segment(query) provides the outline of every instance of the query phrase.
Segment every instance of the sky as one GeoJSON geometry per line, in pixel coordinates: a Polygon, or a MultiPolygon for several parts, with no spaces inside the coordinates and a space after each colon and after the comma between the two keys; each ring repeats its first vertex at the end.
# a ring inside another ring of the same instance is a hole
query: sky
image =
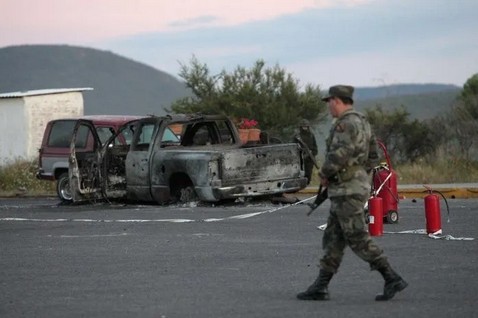
{"type": "Polygon", "coordinates": [[[179,78],[181,65],[188,65],[193,57],[210,68],[212,75],[224,70],[231,72],[238,66],[251,68],[257,60],[264,60],[267,67],[281,66],[304,86],[308,84],[318,85],[323,89],[336,84],[346,84],[364,87],[411,83],[433,83],[452,84],[462,87],[472,75],[478,73],[478,1],[472,0],[213,0],[0,0],[0,48],[9,46],[49,44],[87,47],[111,52],[148,65],[179,78]]]}

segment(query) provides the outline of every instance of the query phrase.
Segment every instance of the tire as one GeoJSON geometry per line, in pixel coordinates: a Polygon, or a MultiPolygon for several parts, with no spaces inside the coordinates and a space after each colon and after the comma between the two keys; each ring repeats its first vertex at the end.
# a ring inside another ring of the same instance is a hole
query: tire
{"type": "Polygon", "coordinates": [[[391,210],[390,212],[389,210],[386,216],[386,223],[390,224],[394,224],[398,222],[399,218],[398,213],[397,211],[391,210]]]}
{"type": "Polygon", "coordinates": [[[69,176],[67,172],[61,174],[57,180],[57,184],[56,189],[58,197],[64,202],[70,202],[72,201],[72,197],[69,180],[69,176]]]}
{"type": "Polygon", "coordinates": [[[187,186],[181,189],[180,188],[179,202],[184,203],[198,201],[198,197],[195,191],[193,186],[187,186]]]}

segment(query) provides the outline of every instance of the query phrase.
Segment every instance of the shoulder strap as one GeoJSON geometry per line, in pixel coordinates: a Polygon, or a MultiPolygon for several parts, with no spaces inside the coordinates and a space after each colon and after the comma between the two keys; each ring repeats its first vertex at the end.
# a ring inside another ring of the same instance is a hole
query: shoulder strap
{"type": "Polygon", "coordinates": [[[351,111],[348,111],[342,116],[336,120],[332,127],[332,131],[336,131],[334,130],[336,129],[338,124],[339,124],[341,120],[350,115],[355,115],[363,119],[365,116],[361,113],[357,111],[353,110],[349,110],[351,111]]]}

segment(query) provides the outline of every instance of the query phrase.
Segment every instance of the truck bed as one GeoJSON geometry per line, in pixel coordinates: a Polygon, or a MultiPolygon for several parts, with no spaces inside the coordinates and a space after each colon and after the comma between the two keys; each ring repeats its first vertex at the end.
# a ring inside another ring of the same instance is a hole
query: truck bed
{"type": "Polygon", "coordinates": [[[295,178],[300,177],[301,168],[300,157],[298,154],[299,150],[297,144],[289,143],[291,144],[284,144],[264,145],[257,147],[246,147],[224,151],[223,155],[222,182],[223,186],[235,185],[245,183],[253,183],[265,181],[272,181],[290,178],[295,178]]]}

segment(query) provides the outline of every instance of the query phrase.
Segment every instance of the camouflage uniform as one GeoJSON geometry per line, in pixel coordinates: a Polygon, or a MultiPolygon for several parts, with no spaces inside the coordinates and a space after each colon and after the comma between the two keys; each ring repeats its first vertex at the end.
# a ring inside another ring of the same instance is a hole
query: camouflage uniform
{"type": "MultiPolygon", "coordinates": [[[[314,134],[308,129],[302,129],[302,127],[307,126],[308,128],[309,124],[307,120],[301,120],[301,126],[299,130],[299,137],[305,144],[307,146],[314,157],[318,155],[318,149],[316,140],[314,134]]],[[[311,158],[310,156],[306,155],[304,159],[304,164],[305,176],[308,180],[308,184],[310,184],[312,173],[315,163],[315,158],[311,158]]]]}
{"type": "Polygon", "coordinates": [[[319,275],[312,285],[305,291],[297,294],[297,298],[303,300],[329,300],[328,285],[332,277],[337,271],[340,265],[347,245],[361,258],[370,264],[371,269],[379,271],[385,281],[383,294],[377,295],[375,299],[379,301],[389,300],[398,292],[406,288],[408,284],[391,267],[379,246],[372,241],[366,229],[364,214],[364,206],[369,194],[370,182],[369,173],[378,162],[378,147],[370,126],[364,115],[355,111],[349,106],[353,104],[352,98],[354,89],[352,86],[338,85],[329,88],[329,94],[323,100],[328,102],[332,116],[337,117],[335,122],[326,141],[327,150],[324,163],[320,170],[321,184],[327,185],[328,196],[331,201],[331,208],[323,238],[323,245],[324,255],[320,261],[320,270],[319,275]]]}
{"type": "Polygon", "coordinates": [[[347,245],[361,258],[371,264],[372,270],[379,267],[387,260],[382,254],[382,250],[372,241],[366,229],[364,214],[364,206],[369,196],[370,188],[370,181],[369,172],[378,162],[378,150],[376,141],[369,124],[364,115],[352,110],[348,110],[341,115],[332,126],[326,142],[327,150],[325,161],[320,171],[320,176],[329,180],[328,193],[331,203],[330,213],[323,239],[323,248],[325,253],[320,262],[321,269],[335,273],[340,265],[344,250],[347,245]]]}

